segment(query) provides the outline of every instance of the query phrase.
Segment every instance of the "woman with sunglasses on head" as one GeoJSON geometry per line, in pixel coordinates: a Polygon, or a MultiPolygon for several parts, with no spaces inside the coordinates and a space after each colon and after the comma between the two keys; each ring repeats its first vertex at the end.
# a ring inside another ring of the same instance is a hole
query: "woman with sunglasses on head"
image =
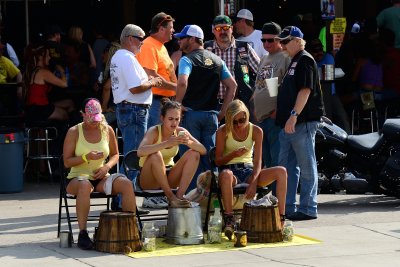
{"type": "Polygon", "coordinates": [[[231,237],[234,229],[233,206],[233,187],[238,184],[243,183],[248,183],[245,195],[245,199],[251,199],[255,197],[257,186],[265,186],[270,184],[275,180],[277,184],[276,189],[276,194],[279,202],[278,205],[281,216],[282,224],[285,218],[285,210],[286,190],[287,176],[285,167],[274,167],[265,169],[261,169],[262,159],[261,160],[263,132],[259,127],[249,122],[249,111],[243,102],[239,100],[235,100],[229,104],[226,112],[225,119],[226,123],[217,130],[216,139],[216,147],[215,162],[219,169],[219,176],[218,180],[221,190],[222,198],[225,210],[224,215],[225,226],[224,231],[227,237],[231,237]]]}
{"type": "Polygon", "coordinates": [[[122,198],[122,211],[135,212],[136,206],[135,198],[132,183],[125,175],[117,173],[109,175],[110,169],[118,163],[119,155],[117,141],[114,131],[107,123],[102,113],[100,102],[96,98],[85,99],[82,110],[83,122],[76,125],[70,128],[64,140],[63,157],[65,167],[71,168],[67,177],[68,181],[66,189],[67,193],[76,196],[76,206],[79,229],[78,247],[85,250],[93,249],[93,243],[90,239],[86,230],[90,204],[90,193],[94,191],[109,194],[121,194],[122,198]]]}
{"type": "Polygon", "coordinates": [[[139,146],[137,154],[141,157],[139,164],[141,169],[138,186],[145,190],[162,188],[168,200],[171,207],[190,207],[190,202],[183,197],[198,167],[200,159],[200,155],[204,155],[207,153],[206,148],[185,129],[179,126],[182,112],[182,105],[178,102],[165,99],[162,103],[160,120],[161,118],[161,123],[152,127],[148,130],[139,146]],[[179,150],[179,145],[185,145],[189,148],[175,164],[174,159],[179,150]],[[175,188],[179,187],[175,195],[171,188],[175,188]]]}

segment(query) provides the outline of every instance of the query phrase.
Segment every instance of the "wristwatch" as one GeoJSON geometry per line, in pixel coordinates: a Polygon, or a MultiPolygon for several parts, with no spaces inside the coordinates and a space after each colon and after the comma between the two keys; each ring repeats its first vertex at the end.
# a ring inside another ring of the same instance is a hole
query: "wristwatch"
{"type": "Polygon", "coordinates": [[[292,111],[291,109],[290,115],[293,116],[297,117],[299,114],[293,109],[292,111]]]}

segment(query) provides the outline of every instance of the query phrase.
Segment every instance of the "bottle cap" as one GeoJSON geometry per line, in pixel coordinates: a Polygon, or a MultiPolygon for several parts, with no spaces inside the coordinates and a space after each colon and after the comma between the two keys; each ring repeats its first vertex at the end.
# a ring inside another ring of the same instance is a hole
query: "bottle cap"
{"type": "Polygon", "coordinates": [[[220,208],[219,202],[218,199],[215,199],[213,202],[214,209],[215,208],[220,208]]]}

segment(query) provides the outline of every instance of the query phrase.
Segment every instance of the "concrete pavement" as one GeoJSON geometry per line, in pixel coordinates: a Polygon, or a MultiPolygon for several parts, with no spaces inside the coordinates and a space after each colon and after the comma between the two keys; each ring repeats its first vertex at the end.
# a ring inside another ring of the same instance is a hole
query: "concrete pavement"
{"type": "MultiPolygon", "coordinates": [[[[138,259],[134,259],[123,255],[116,255],[91,251],[83,251],[79,249],[75,245],[71,248],[59,248],[59,241],[56,236],[58,207],[58,185],[40,184],[33,183],[26,184],[23,192],[14,194],[0,194],[0,260],[1,266],[144,266],[228,266],[232,267],[241,266],[372,266],[400,266],[400,200],[394,198],[378,195],[319,195],[319,219],[311,221],[295,222],[295,229],[297,233],[303,234],[323,241],[322,244],[276,248],[247,249],[247,250],[138,259]]],[[[92,234],[95,223],[89,223],[89,230],[92,234]]],[[[75,238],[77,238],[77,232],[75,227],[75,238]]]]}

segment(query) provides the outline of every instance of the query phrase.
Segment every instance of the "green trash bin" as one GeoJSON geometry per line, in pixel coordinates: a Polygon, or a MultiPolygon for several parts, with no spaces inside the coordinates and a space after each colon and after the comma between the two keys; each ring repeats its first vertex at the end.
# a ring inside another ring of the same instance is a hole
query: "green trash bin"
{"type": "Polygon", "coordinates": [[[0,193],[15,193],[23,191],[23,160],[24,138],[24,133],[22,129],[13,128],[7,127],[0,127],[0,193]]]}

